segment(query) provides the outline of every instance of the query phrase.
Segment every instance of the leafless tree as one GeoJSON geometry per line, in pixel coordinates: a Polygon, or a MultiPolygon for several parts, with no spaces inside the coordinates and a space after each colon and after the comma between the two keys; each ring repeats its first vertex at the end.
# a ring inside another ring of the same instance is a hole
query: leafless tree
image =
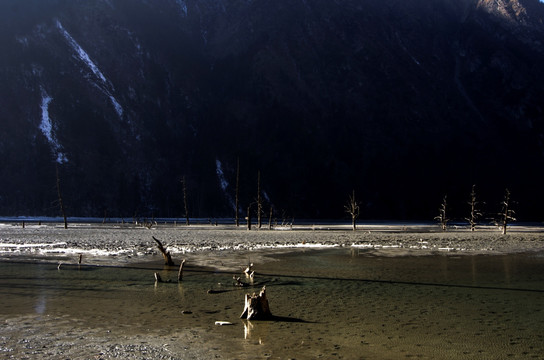
{"type": "Polygon", "coordinates": [[[58,163],[55,163],[56,167],[56,183],[58,198],[59,205],[64,221],[64,227],[66,230],[68,226],[66,213],[63,200],[62,195],[60,184],[60,177],[59,172],[58,163]]]}
{"type": "Polygon", "coordinates": [[[273,207],[274,206],[270,205],[269,214],[268,229],[271,230],[272,228],[272,221],[273,211],[273,207]]]}
{"type": "Polygon", "coordinates": [[[353,232],[354,231],[356,230],[356,221],[360,214],[360,208],[359,204],[356,200],[355,195],[355,191],[353,190],[351,196],[350,194],[348,202],[345,206],[345,211],[351,216],[353,232]]]}
{"type": "Polygon", "coordinates": [[[506,189],[504,199],[502,205],[502,210],[500,214],[502,226],[502,233],[505,234],[507,233],[507,225],[512,221],[516,221],[516,219],[512,216],[516,213],[510,208],[511,204],[511,198],[510,200],[511,194],[509,190],[510,189],[506,189]]]}
{"type": "Polygon", "coordinates": [[[449,220],[447,217],[447,211],[446,213],[447,207],[447,195],[445,195],[441,206],[439,209],[439,215],[435,217],[435,220],[438,220],[440,224],[443,231],[447,231],[447,223],[449,220]]]}
{"type": "Polygon", "coordinates": [[[239,227],[239,186],[240,166],[239,158],[238,156],[237,161],[236,179],[235,198],[235,223],[236,227],[239,227]]]}
{"type": "Polygon", "coordinates": [[[186,225],[189,226],[190,224],[189,214],[188,211],[187,198],[186,181],[185,176],[183,176],[181,181],[182,185],[183,196],[184,202],[184,208],[186,221],[186,225]]]}
{"type": "Polygon", "coordinates": [[[477,201],[476,194],[475,185],[473,185],[472,188],[471,195],[471,200],[467,203],[469,204],[471,208],[470,217],[466,218],[466,219],[469,223],[471,227],[471,231],[475,231],[475,227],[477,224],[478,218],[482,216],[482,213],[478,210],[478,206],[479,202],[477,201]]]}
{"type": "Polygon", "coordinates": [[[257,180],[257,197],[256,201],[257,207],[257,221],[258,229],[260,229],[262,225],[262,211],[263,213],[262,206],[263,206],[262,201],[260,183],[260,171],[258,171],[257,180]]]}
{"type": "Polygon", "coordinates": [[[246,216],[247,224],[247,229],[250,230],[251,230],[252,223],[251,222],[251,204],[249,204],[247,208],[247,218],[246,216]]]}

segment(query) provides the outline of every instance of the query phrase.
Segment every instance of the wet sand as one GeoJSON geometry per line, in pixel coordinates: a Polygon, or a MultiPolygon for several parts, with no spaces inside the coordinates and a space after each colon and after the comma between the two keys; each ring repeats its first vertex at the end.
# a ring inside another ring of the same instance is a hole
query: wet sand
{"type": "Polygon", "coordinates": [[[544,312],[540,309],[544,298],[544,236],[537,230],[524,229],[504,236],[490,230],[473,233],[462,231],[445,233],[383,229],[353,232],[345,230],[244,231],[221,228],[187,228],[159,227],[155,229],[85,225],[66,230],[48,225],[22,228],[13,226],[0,227],[0,244],[4,244],[0,265],[1,319],[0,358],[55,359],[207,359],[212,358],[235,359],[335,358],[354,359],[409,358],[544,358],[544,312]],[[240,319],[244,294],[258,291],[265,284],[275,321],[245,321],[240,319]],[[188,262],[182,283],[177,283],[177,268],[165,269],[151,239],[151,234],[169,244],[175,260],[186,258],[188,262]],[[250,286],[240,289],[232,286],[232,275],[240,276],[248,261],[254,262],[256,274],[253,282],[241,276],[250,286]],[[156,270],[170,283],[155,284],[153,274],[156,270]],[[234,325],[218,326],[214,321],[229,321],[234,325]],[[82,265],[77,265],[78,253],[84,254],[82,265]]]}

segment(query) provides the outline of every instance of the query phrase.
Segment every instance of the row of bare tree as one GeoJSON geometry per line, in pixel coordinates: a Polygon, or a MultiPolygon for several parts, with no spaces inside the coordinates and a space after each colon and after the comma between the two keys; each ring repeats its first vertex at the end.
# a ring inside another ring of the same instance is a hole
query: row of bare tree
{"type": "MultiPolygon", "coordinates": [[[[507,228],[509,223],[516,220],[514,216],[515,212],[511,207],[511,192],[506,188],[504,198],[501,204],[501,209],[495,222],[501,227],[503,235],[507,233],[507,228]]],[[[468,204],[470,207],[470,215],[464,219],[469,223],[471,231],[475,231],[476,226],[483,215],[480,209],[476,193],[476,186],[473,184],[468,204]]],[[[345,211],[350,215],[352,223],[352,229],[356,230],[356,222],[360,214],[360,205],[355,197],[355,193],[354,189],[345,206],[345,211]]],[[[448,211],[447,195],[445,195],[439,210],[439,214],[434,219],[438,221],[443,231],[447,231],[447,225],[450,220],[447,215],[448,211]]]]}
{"type": "MultiPolygon", "coordinates": [[[[495,218],[496,223],[501,227],[503,235],[507,233],[508,224],[516,220],[514,216],[515,212],[512,208],[511,199],[511,194],[508,188],[505,191],[504,198],[501,204],[501,210],[495,218]]],[[[473,184],[468,204],[470,207],[470,215],[464,219],[469,223],[471,231],[475,231],[476,226],[478,222],[483,216],[483,214],[479,206],[479,201],[477,201],[476,186],[473,184]]],[[[450,221],[447,215],[447,195],[443,197],[443,201],[439,209],[439,215],[434,218],[437,220],[444,231],[447,230],[447,223],[450,221]]]]}
{"type": "MultiPolygon", "coordinates": [[[[257,173],[257,195],[254,200],[248,204],[246,216],[248,230],[251,230],[252,224],[251,213],[252,215],[252,207],[256,206],[257,226],[259,230],[262,227],[264,211],[263,210],[263,199],[261,187],[261,174],[259,170],[257,173]]],[[[511,207],[511,196],[510,191],[506,188],[504,198],[501,204],[501,209],[495,222],[502,228],[502,233],[506,234],[509,223],[516,220],[514,217],[515,212],[511,207]]],[[[479,201],[477,201],[476,186],[473,184],[468,204],[470,207],[470,215],[464,219],[469,223],[471,231],[475,231],[476,226],[483,215],[479,207],[479,201]]],[[[352,228],[355,232],[357,228],[357,220],[360,215],[360,204],[356,199],[355,194],[355,190],[353,190],[344,208],[346,213],[351,217],[352,228]]],[[[447,195],[445,195],[439,209],[439,213],[434,219],[438,221],[443,231],[446,231],[449,221],[447,195]]],[[[240,162],[238,158],[237,162],[235,196],[235,215],[234,219],[236,227],[240,226],[239,205],[240,162]]],[[[58,201],[61,212],[64,219],[64,227],[67,228],[67,218],[62,196],[61,190],[59,173],[57,164],[56,171],[56,181],[58,196],[58,201]]],[[[190,225],[190,219],[187,198],[186,180],[184,175],[181,180],[182,186],[186,225],[190,225]]],[[[270,202],[268,225],[268,229],[272,229],[272,220],[274,209],[270,202]]],[[[284,215],[283,223],[286,223],[284,215]]]]}
{"type": "MultiPolygon", "coordinates": [[[[263,193],[261,186],[261,173],[259,169],[257,172],[257,191],[256,196],[248,204],[245,218],[248,230],[251,230],[252,226],[252,215],[256,215],[256,225],[260,230],[263,225],[263,216],[265,216],[263,193]]],[[[237,161],[235,191],[234,210],[234,220],[236,227],[240,227],[240,211],[241,207],[240,202],[240,162],[238,158],[237,161]]],[[[185,177],[181,179],[182,184],[184,205],[186,225],[190,225],[190,220],[188,207],[185,177]]],[[[268,229],[272,228],[272,220],[274,213],[274,206],[269,201],[268,222],[268,229]]],[[[283,214],[282,224],[287,223],[285,214],[283,214]]]]}

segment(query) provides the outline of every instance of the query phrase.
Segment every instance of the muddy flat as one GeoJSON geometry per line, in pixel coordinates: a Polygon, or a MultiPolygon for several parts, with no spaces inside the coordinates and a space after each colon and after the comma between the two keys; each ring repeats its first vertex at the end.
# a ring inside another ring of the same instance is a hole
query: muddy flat
{"type": "Polygon", "coordinates": [[[544,297],[544,237],[539,228],[520,228],[505,236],[490,228],[473,233],[463,230],[441,232],[418,228],[366,226],[355,232],[342,228],[309,228],[250,231],[224,227],[198,227],[160,226],[150,229],[135,226],[82,224],[66,229],[53,224],[20,226],[5,224],[0,227],[0,286],[2,331],[0,335],[0,358],[27,359],[210,359],[287,359],[343,358],[348,359],[419,358],[542,358],[544,354],[542,301],[544,297]],[[274,319],[270,321],[250,321],[239,319],[245,294],[259,291],[265,284],[274,319]],[[161,239],[177,263],[187,259],[182,282],[177,281],[178,267],[165,267],[151,236],[161,239]],[[254,278],[246,277],[242,270],[253,262],[254,278]],[[246,287],[235,287],[233,277],[239,277],[246,287]],[[155,283],[154,272],[160,273],[163,283],[155,283]]]}

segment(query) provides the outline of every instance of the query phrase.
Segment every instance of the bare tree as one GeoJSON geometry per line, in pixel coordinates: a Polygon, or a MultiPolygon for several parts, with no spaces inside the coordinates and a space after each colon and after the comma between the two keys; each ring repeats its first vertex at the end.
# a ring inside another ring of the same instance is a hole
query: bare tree
{"type": "Polygon", "coordinates": [[[64,227],[66,230],[68,226],[67,219],[67,218],[63,201],[60,184],[60,177],[59,172],[58,163],[55,163],[56,167],[56,183],[58,198],[59,205],[64,221],[64,227]]]}
{"type": "Polygon", "coordinates": [[[273,207],[274,206],[270,205],[269,214],[268,229],[271,230],[272,228],[272,221],[273,211],[273,207]]]}
{"type": "Polygon", "coordinates": [[[471,231],[475,231],[475,227],[477,224],[478,218],[482,216],[482,214],[478,209],[478,203],[476,196],[475,185],[472,186],[471,196],[471,200],[467,203],[469,204],[471,208],[470,217],[466,218],[466,219],[469,223],[471,227],[471,231]]]}
{"type": "Polygon", "coordinates": [[[247,224],[247,229],[250,230],[251,230],[251,212],[251,204],[249,204],[247,208],[247,218],[246,216],[247,224]]]}
{"type": "Polygon", "coordinates": [[[352,222],[352,226],[354,232],[356,229],[356,221],[360,214],[360,208],[359,204],[356,200],[355,195],[355,191],[353,190],[351,196],[350,194],[348,202],[345,206],[345,211],[351,216],[352,222]]]}
{"type": "Polygon", "coordinates": [[[262,201],[260,183],[260,171],[258,171],[257,182],[257,201],[256,199],[257,207],[257,221],[258,229],[260,229],[262,225],[262,211],[263,213],[262,206],[263,206],[262,201]]]}
{"type": "Polygon", "coordinates": [[[237,159],[236,182],[235,197],[235,223],[236,227],[239,227],[239,183],[240,167],[239,156],[237,159]]]}
{"type": "Polygon", "coordinates": [[[507,233],[507,227],[508,223],[512,221],[516,221],[516,219],[512,216],[516,213],[510,208],[511,202],[510,204],[511,200],[510,198],[511,194],[509,190],[507,188],[505,191],[505,196],[502,205],[502,210],[500,214],[501,218],[502,228],[502,233],[505,234],[507,233]]]}
{"type": "Polygon", "coordinates": [[[181,181],[182,185],[183,196],[184,202],[184,208],[186,221],[186,225],[189,226],[190,224],[189,214],[188,211],[187,198],[186,181],[185,176],[183,176],[181,181]]]}
{"type": "Polygon", "coordinates": [[[446,215],[447,205],[447,195],[445,195],[441,206],[439,210],[439,215],[434,218],[434,219],[439,221],[442,230],[445,231],[447,230],[447,223],[449,220],[446,215]]]}

